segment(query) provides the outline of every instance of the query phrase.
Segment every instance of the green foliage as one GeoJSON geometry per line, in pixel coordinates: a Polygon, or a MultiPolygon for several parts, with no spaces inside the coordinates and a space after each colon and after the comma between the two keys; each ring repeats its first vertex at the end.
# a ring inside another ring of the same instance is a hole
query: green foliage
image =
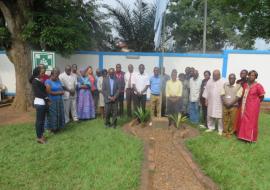
{"type": "Polygon", "coordinates": [[[135,138],[124,134],[121,129],[105,129],[102,120],[97,119],[92,121],[82,122],[79,124],[72,124],[67,126],[65,130],[55,135],[46,132],[48,143],[44,145],[36,143],[35,139],[34,124],[24,124],[13,126],[0,126],[0,137],[1,141],[0,148],[0,189],[18,189],[22,190],[37,189],[73,190],[76,189],[87,190],[91,189],[100,190],[108,189],[115,190],[135,190],[139,188],[142,158],[143,160],[143,146],[142,142],[135,138]]]}
{"type": "MultiPolygon", "coordinates": [[[[28,42],[33,49],[42,49],[55,51],[64,55],[68,55],[72,53],[76,50],[85,50],[94,49],[96,50],[109,48],[107,42],[110,38],[110,29],[104,19],[103,15],[98,10],[95,0],[86,2],[69,0],[52,0],[39,1],[35,0],[29,6],[27,10],[21,10],[22,12],[26,12],[23,19],[25,20],[21,27],[20,38],[23,40],[28,42]]],[[[1,44],[6,43],[9,37],[0,35],[0,40],[1,44]]],[[[1,26],[5,28],[5,22],[1,23],[1,19],[0,21],[1,26]]],[[[1,14],[1,18],[3,21],[3,17],[1,14]]]]}
{"type": "MultiPolygon", "coordinates": [[[[267,5],[266,0],[254,1],[256,0],[248,1],[222,0],[207,0],[208,4],[207,31],[207,51],[218,51],[224,48],[229,47],[248,49],[252,49],[256,38],[260,37],[265,39],[269,39],[269,25],[270,21],[269,12],[269,2],[267,5]]],[[[173,28],[173,35],[176,42],[176,51],[181,51],[185,52],[190,51],[201,51],[202,47],[204,14],[204,1],[196,0],[174,0],[170,5],[170,14],[168,14],[167,24],[173,28]]]]}
{"type": "Polygon", "coordinates": [[[175,114],[167,116],[174,121],[175,125],[176,128],[180,128],[182,125],[182,124],[186,122],[188,118],[186,116],[182,116],[182,114],[178,113],[180,114],[175,114]]]}
{"type": "Polygon", "coordinates": [[[270,118],[270,114],[261,114],[259,124],[259,133],[258,142],[250,144],[243,141],[237,140],[234,136],[230,139],[220,136],[215,133],[204,133],[197,137],[189,140],[186,143],[194,156],[195,160],[199,163],[204,172],[214,180],[220,187],[220,189],[227,190],[253,190],[255,189],[266,190],[270,189],[270,164],[269,160],[270,154],[269,144],[270,144],[269,128],[270,118]]]}
{"type": "Polygon", "coordinates": [[[151,116],[151,114],[150,110],[147,110],[147,108],[144,112],[143,109],[140,107],[138,107],[138,108],[134,113],[137,118],[138,118],[141,123],[145,123],[149,121],[151,116]]]}
{"type": "Polygon", "coordinates": [[[118,33],[121,39],[125,41],[128,44],[129,48],[135,51],[154,51],[154,29],[153,29],[155,17],[155,9],[156,9],[154,5],[150,5],[141,0],[137,0],[134,4],[134,9],[132,9],[122,1],[116,0],[120,7],[114,8],[104,4],[104,7],[109,11],[109,15],[115,19],[114,27],[118,33]]]}

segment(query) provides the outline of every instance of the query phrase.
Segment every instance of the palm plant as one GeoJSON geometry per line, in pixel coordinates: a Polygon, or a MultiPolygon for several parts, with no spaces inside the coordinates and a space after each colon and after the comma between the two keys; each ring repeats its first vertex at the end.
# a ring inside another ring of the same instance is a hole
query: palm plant
{"type": "Polygon", "coordinates": [[[134,113],[136,117],[137,117],[140,122],[140,123],[145,124],[150,120],[150,117],[151,115],[149,110],[145,110],[145,111],[140,107],[138,107],[136,111],[134,113]]]}
{"type": "Polygon", "coordinates": [[[186,116],[182,116],[182,114],[178,113],[180,114],[175,114],[169,115],[169,118],[173,120],[175,124],[175,126],[178,130],[180,128],[185,121],[187,121],[187,117],[186,116]]]}
{"type": "Polygon", "coordinates": [[[109,15],[115,19],[114,27],[118,33],[120,37],[128,44],[129,48],[135,51],[154,51],[154,31],[153,27],[154,25],[156,6],[145,3],[143,0],[137,0],[134,4],[134,10],[130,9],[130,7],[120,0],[116,0],[120,7],[114,8],[104,4],[104,7],[109,11],[109,15]]]}

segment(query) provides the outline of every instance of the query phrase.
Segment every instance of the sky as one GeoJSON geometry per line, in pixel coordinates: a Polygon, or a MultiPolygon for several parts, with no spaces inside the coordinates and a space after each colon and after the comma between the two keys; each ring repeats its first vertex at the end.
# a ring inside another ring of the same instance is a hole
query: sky
{"type": "MultiPolygon", "coordinates": [[[[255,49],[260,50],[265,50],[270,49],[270,44],[266,44],[266,42],[262,39],[257,39],[255,43],[255,49]]],[[[107,4],[111,6],[115,7],[119,4],[114,0],[99,0],[100,3],[107,4]]],[[[132,6],[136,0],[122,0],[122,2],[126,3],[126,4],[131,6],[132,8],[132,6]]],[[[153,3],[157,1],[155,0],[144,0],[144,2],[149,3],[153,3]]]]}

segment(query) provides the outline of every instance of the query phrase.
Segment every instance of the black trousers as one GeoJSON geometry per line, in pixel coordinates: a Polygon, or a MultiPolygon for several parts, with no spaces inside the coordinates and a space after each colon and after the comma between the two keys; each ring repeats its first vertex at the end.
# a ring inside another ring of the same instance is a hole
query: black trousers
{"type": "Polygon", "coordinates": [[[99,94],[99,91],[98,90],[94,90],[93,92],[92,90],[92,95],[94,102],[95,109],[95,113],[97,114],[99,110],[98,109],[99,94]]]}
{"type": "Polygon", "coordinates": [[[123,115],[123,111],[124,105],[123,106],[124,98],[124,92],[121,92],[118,97],[117,102],[117,109],[118,111],[117,112],[119,116],[122,116],[123,115]]]}
{"type": "Polygon", "coordinates": [[[147,99],[146,95],[136,95],[135,93],[134,98],[134,104],[135,112],[140,106],[143,110],[144,111],[145,111],[146,101],[146,97],[147,99]]]}
{"type": "MultiPolygon", "coordinates": [[[[132,115],[132,102],[134,102],[134,90],[131,88],[127,88],[126,91],[126,98],[127,110],[127,114],[130,118],[132,115]]],[[[135,106],[133,104],[133,110],[135,106]]]]}
{"type": "Polygon", "coordinates": [[[105,125],[107,126],[111,126],[116,127],[117,123],[117,102],[118,101],[114,102],[105,103],[105,125]]]}
{"type": "Polygon", "coordinates": [[[164,116],[166,115],[167,109],[166,111],[167,100],[165,95],[165,91],[163,94],[162,92],[162,99],[161,112],[161,116],[165,117],[164,116]]]}
{"type": "Polygon", "coordinates": [[[202,106],[202,110],[203,122],[204,124],[207,128],[207,106],[202,105],[201,108],[202,106]]]}
{"type": "Polygon", "coordinates": [[[46,105],[35,105],[36,111],[36,121],[35,125],[37,138],[41,138],[43,135],[44,131],[44,127],[46,114],[48,110],[46,105]]]}

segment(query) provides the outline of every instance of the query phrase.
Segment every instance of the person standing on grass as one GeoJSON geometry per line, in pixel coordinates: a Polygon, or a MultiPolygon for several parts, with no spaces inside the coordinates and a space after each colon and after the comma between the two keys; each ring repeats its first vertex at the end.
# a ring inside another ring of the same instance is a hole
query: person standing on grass
{"type": "Polygon", "coordinates": [[[166,104],[167,106],[166,97],[166,84],[169,79],[170,81],[170,77],[167,73],[166,75],[165,68],[164,66],[162,71],[163,73],[164,74],[160,76],[161,80],[161,84],[162,100],[161,111],[161,115],[163,118],[166,114],[166,104]]]}
{"type": "Polygon", "coordinates": [[[73,120],[74,121],[78,121],[77,114],[77,110],[76,112],[77,106],[77,102],[76,104],[77,98],[76,90],[77,82],[77,77],[71,73],[71,67],[72,66],[68,65],[65,67],[65,71],[63,73],[59,75],[59,78],[62,84],[64,91],[63,99],[64,103],[65,119],[66,124],[70,122],[70,112],[73,120]]]}
{"type": "Polygon", "coordinates": [[[49,95],[49,99],[51,100],[51,103],[49,107],[49,112],[47,118],[47,128],[52,132],[56,132],[65,127],[65,117],[63,101],[64,90],[62,86],[62,84],[59,79],[59,75],[60,73],[59,69],[55,68],[51,71],[51,75],[49,79],[45,81],[46,90],[49,95]]]}
{"type": "Polygon", "coordinates": [[[189,107],[190,107],[189,111],[190,119],[191,123],[196,124],[198,124],[200,119],[199,102],[200,92],[201,84],[202,82],[200,78],[199,80],[199,74],[197,70],[194,70],[193,76],[194,77],[190,78],[190,85],[189,83],[190,88],[190,92],[189,101],[190,99],[189,107]]]}
{"type": "Polygon", "coordinates": [[[112,68],[110,68],[109,71],[109,76],[103,80],[102,91],[104,97],[105,105],[105,126],[106,128],[111,127],[116,128],[117,124],[117,99],[119,95],[120,91],[120,90],[117,79],[115,77],[115,70],[112,68]]]}
{"type": "Polygon", "coordinates": [[[260,103],[263,101],[265,92],[263,86],[259,83],[256,82],[257,76],[258,78],[258,73],[254,70],[253,70],[248,73],[248,80],[246,84],[244,84],[243,89],[244,90],[243,95],[240,115],[238,132],[237,137],[242,140],[244,140],[250,142],[255,142],[257,141],[258,131],[258,123],[260,108],[260,103]]]}
{"type": "Polygon", "coordinates": [[[123,102],[124,102],[125,83],[125,74],[122,70],[121,72],[121,64],[117,64],[116,67],[115,77],[116,77],[119,87],[119,94],[117,104],[118,116],[122,116],[124,111],[123,110],[124,106],[123,102]]]}
{"type": "Polygon", "coordinates": [[[215,122],[217,119],[218,125],[218,135],[222,135],[223,130],[222,113],[222,102],[221,95],[220,97],[224,84],[224,83],[221,78],[219,70],[214,70],[213,75],[213,79],[210,79],[207,83],[205,89],[203,93],[203,97],[205,98],[205,103],[207,107],[207,118],[208,130],[205,131],[207,132],[211,132],[215,130],[215,122]]]}
{"type": "Polygon", "coordinates": [[[145,68],[143,64],[140,64],[139,67],[139,72],[134,79],[133,84],[133,85],[135,96],[134,95],[135,112],[140,106],[144,112],[145,110],[146,101],[147,95],[147,90],[150,84],[149,77],[145,72],[144,73],[145,68]]]}
{"type": "Polygon", "coordinates": [[[77,109],[78,119],[83,120],[94,119],[95,117],[95,112],[94,101],[91,92],[91,83],[87,74],[88,70],[88,66],[87,68],[82,68],[80,71],[81,76],[80,77],[78,80],[77,87],[77,109]]]}
{"type": "Polygon", "coordinates": [[[180,73],[178,76],[178,79],[181,81],[183,89],[182,90],[181,106],[182,108],[181,112],[183,116],[187,116],[188,114],[188,108],[189,104],[188,106],[189,100],[189,82],[186,78],[185,74],[184,73],[180,73]]]}
{"type": "Polygon", "coordinates": [[[135,110],[134,109],[135,105],[133,105],[133,109],[132,108],[132,103],[134,103],[134,89],[132,85],[135,77],[138,74],[134,72],[134,69],[132,64],[129,64],[128,67],[128,72],[126,72],[124,77],[125,79],[125,86],[126,96],[127,112],[128,117],[132,117],[132,110],[135,110]]]}
{"type": "MultiPolygon", "coordinates": [[[[180,113],[182,108],[179,105],[181,104],[182,88],[182,83],[178,80],[177,79],[177,70],[175,69],[173,69],[171,75],[171,80],[168,81],[166,85],[166,89],[167,105],[167,115],[171,115],[178,114],[180,113]]],[[[173,125],[174,124],[171,118],[169,118],[169,126],[173,125]]]]}
{"type": "MultiPolygon", "coordinates": [[[[154,73],[154,74],[150,79],[150,88],[151,94],[150,98],[151,108],[151,119],[153,119],[155,117],[160,117],[160,98],[161,82],[159,74],[160,72],[158,67],[155,67],[153,71],[154,73]]],[[[150,122],[149,125],[152,126],[152,122],[150,122]]]]}
{"type": "Polygon", "coordinates": [[[104,111],[105,104],[104,101],[104,97],[102,93],[102,88],[103,82],[107,76],[107,70],[105,69],[103,69],[101,73],[103,75],[101,76],[100,76],[98,80],[97,87],[99,91],[99,105],[101,116],[101,118],[105,118],[105,111],[104,113],[105,109],[104,111]]]}
{"type": "Polygon", "coordinates": [[[202,81],[200,92],[200,101],[202,112],[202,116],[204,125],[200,125],[200,127],[204,128],[208,128],[207,125],[207,107],[205,103],[205,98],[202,96],[205,89],[205,87],[207,83],[211,76],[211,72],[207,70],[205,71],[204,72],[204,79],[202,81]]]}
{"type": "Polygon", "coordinates": [[[88,68],[88,72],[87,70],[88,74],[89,80],[91,84],[90,87],[91,85],[91,93],[94,101],[95,113],[97,113],[98,102],[99,94],[97,87],[97,79],[94,74],[93,71],[92,67],[90,65],[88,68]]]}
{"type": "MultiPolygon", "coordinates": [[[[240,79],[236,81],[236,83],[241,85],[242,87],[242,88],[247,84],[248,80],[248,71],[246,69],[242,69],[244,70],[241,70],[240,75],[240,79]]],[[[236,121],[233,123],[235,123],[234,128],[235,133],[237,134],[239,123],[239,121],[241,114],[242,99],[244,94],[242,94],[242,95],[238,102],[239,105],[238,108],[236,115],[237,115],[236,117],[236,121]]]]}
{"type": "Polygon", "coordinates": [[[234,132],[234,128],[236,120],[238,104],[238,100],[241,98],[242,94],[242,88],[240,84],[236,84],[235,82],[236,78],[235,74],[230,74],[228,80],[229,78],[229,82],[224,84],[224,86],[222,90],[221,95],[223,103],[223,135],[227,137],[231,137],[231,136],[234,132]]]}
{"type": "Polygon", "coordinates": [[[36,67],[35,69],[34,67],[33,73],[29,81],[32,85],[33,92],[34,96],[34,106],[36,109],[36,120],[35,125],[37,140],[38,143],[45,144],[46,142],[46,140],[43,134],[44,132],[45,119],[49,104],[50,101],[48,95],[46,91],[46,87],[42,81],[40,79],[41,73],[41,69],[40,67],[36,67]]]}

